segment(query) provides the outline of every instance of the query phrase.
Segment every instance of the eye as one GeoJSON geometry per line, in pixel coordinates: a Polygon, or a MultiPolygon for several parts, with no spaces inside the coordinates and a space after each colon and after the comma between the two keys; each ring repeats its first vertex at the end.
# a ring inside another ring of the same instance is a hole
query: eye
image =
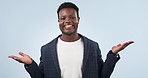
{"type": "Polygon", "coordinates": [[[73,16],[71,16],[70,19],[75,19],[75,17],[73,16]]]}
{"type": "Polygon", "coordinates": [[[66,18],[65,17],[61,17],[60,20],[65,20],[66,18]]]}

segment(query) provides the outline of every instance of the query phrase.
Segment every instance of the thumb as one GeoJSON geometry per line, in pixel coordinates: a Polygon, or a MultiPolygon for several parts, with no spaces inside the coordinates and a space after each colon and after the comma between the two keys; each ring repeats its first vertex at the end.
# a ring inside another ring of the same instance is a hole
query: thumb
{"type": "Polygon", "coordinates": [[[24,57],[26,54],[22,53],[24,52],[19,52],[19,56],[20,55],[24,57]]]}

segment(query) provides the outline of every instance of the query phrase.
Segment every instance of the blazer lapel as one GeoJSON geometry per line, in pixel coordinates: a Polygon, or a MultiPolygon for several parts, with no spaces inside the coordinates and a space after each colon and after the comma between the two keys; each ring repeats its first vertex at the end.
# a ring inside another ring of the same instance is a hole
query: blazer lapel
{"type": "Polygon", "coordinates": [[[84,51],[83,60],[82,71],[83,73],[86,66],[87,61],[89,54],[89,45],[90,45],[86,38],[83,36],[82,37],[84,45],[84,51]]]}
{"type": "Polygon", "coordinates": [[[58,58],[57,53],[57,42],[58,36],[57,38],[53,40],[52,45],[50,50],[51,50],[54,64],[59,74],[61,75],[61,70],[60,70],[58,58]]]}

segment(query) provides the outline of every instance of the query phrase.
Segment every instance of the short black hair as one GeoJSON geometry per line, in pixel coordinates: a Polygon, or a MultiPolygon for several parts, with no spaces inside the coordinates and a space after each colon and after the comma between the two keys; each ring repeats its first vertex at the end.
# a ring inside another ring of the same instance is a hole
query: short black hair
{"type": "Polygon", "coordinates": [[[76,10],[78,18],[79,16],[79,9],[74,3],[70,2],[65,2],[61,4],[57,10],[57,14],[59,19],[59,13],[61,9],[66,8],[72,8],[76,10]]]}

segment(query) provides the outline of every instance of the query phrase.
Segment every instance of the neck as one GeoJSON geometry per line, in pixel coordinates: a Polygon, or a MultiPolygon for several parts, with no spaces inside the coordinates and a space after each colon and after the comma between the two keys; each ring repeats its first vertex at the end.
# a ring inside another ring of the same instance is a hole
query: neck
{"type": "Polygon", "coordinates": [[[62,34],[60,37],[61,40],[68,42],[72,42],[76,41],[81,37],[77,34],[73,35],[66,35],[62,34]]]}

